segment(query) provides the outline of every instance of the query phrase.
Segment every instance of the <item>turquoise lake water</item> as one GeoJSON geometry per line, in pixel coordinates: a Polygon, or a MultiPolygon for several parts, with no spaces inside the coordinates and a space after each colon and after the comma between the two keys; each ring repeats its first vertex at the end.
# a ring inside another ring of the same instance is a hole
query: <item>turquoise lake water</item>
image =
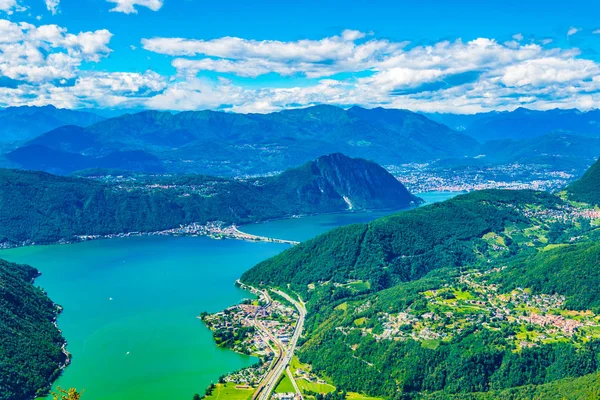
{"type": "MultiPolygon", "coordinates": [[[[154,237],[150,236],[96,241],[67,245],[37,246],[0,251],[0,257],[14,262],[31,264],[43,273],[36,283],[47,291],[51,299],[65,308],[58,321],[68,342],[68,348],[74,359],[57,383],[63,387],[85,388],[85,400],[122,400],[126,399],[163,400],[190,399],[194,393],[203,393],[205,387],[223,374],[252,364],[257,360],[215,347],[210,331],[195,317],[203,311],[215,312],[238,302],[248,295],[233,285],[242,273],[257,263],[286,249],[287,245],[268,243],[254,243],[231,240],[213,240],[203,237],[154,237]]],[[[374,212],[324,215],[245,226],[243,230],[251,233],[293,240],[305,240],[335,227],[352,223],[369,221],[389,213],[374,212]]],[[[440,201],[454,196],[446,193],[421,194],[428,202],[440,201]]]]}

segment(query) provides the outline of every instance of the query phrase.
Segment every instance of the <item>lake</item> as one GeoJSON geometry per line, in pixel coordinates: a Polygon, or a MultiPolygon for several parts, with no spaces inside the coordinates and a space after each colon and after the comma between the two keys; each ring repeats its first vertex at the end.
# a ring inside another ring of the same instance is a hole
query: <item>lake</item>
{"type": "MultiPolygon", "coordinates": [[[[215,312],[237,303],[249,294],[232,285],[242,273],[257,263],[286,249],[288,245],[211,239],[204,237],[158,237],[149,236],[96,241],[67,245],[36,246],[0,251],[0,257],[14,262],[30,264],[43,273],[35,282],[45,289],[52,300],[65,308],[58,321],[68,342],[68,349],[73,355],[72,363],[57,382],[59,386],[85,389],[85,400],[118,400],[143,399],[147,400],[190,399],[194,393],[202,394],[206,386],[228,372],[253,364],[256,359],[216,347],[210,331],[195,317],[203,311],[215,312]]],[[[293,240],[305,240],[335,227],[358,222],[366,222],[390,213],[366,212],[323,215],[244,226],[245,232],[293,240]]],[[[449,193],[430,193],[419,195],[429,202],[441,201],[454,196],[449,193]]]]}

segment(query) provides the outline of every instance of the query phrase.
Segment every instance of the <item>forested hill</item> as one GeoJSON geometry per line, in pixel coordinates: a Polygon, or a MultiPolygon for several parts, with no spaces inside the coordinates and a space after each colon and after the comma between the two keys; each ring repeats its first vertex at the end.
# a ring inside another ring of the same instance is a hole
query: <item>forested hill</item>
{"type": "Polygon", "coordinates": [[[356,210],[369,209],[397,209],[406,207],[412,204],[418,204],[422,201],[410,193],[401,183],[378,164],[362,159],[354,159],[339,153],[323,156],[298,168],[286,171],[277,176],[263,179],[260,183],[262,191],[270,194],[272,200],[283,207],[289,205],[293,208],[288,211],[301,210],[305,213],[315,213],[320,203],[324,203],[328,207],[334,202],[339,210],[348,209],[356,210]],[[329,200],[323,202],[324,198],[329,200]]]}
{"type": "Polygon", "coordinates": [[[383,218],[367,224],[359,224],[336,229],[301,244],[257,265],[242,276],[242,281],[261,287],[277,287],[299,294],[306,302],[308,312],[299,354],[300,361],[310,365],[314,373],[329,378],[338,390],[362,393],[384,399],[470,399],[597,398],[600,367],[600,278],[598,271],[600,228],[589,210],[544,192],[487,190],[463,195],[450,200],[383,218]]]}
{"type": "Polygon", "coordinates": [[[600,160],[592,165],[580,179],[568,186],[567,192],[572,200],[580,201],[594,205],[600,205],[600,160]]]}
{"type": "Polygon", "coordinates": [[[336,229],[315,238],[261,263],[244,274],[242,280],[247,282],[280,285],[291,283],[301,288],[310,283],[327,281],[342,282],[355,279],[369,281],[373,287],[384,288],[402,281],[418,279],[435,268],[463,265],[473,259],[472,242],[489,232],[502,231],[508,223],[527,222],[527,218],[513,208],[520,204],[538,204],[545,207],[555,207],[561,200],[547,193],[528,191],[509,191],[487,190],[460,196],[448,201],[397,214],[377,220],[369,224],[357,224],[336,229]]]}
{"type": "Polygon", "coordinates": [[[25,243],[46,243],[73,239],[74,235],[104,235],[131,232],[149,232],[173,228],[183,224],[217,221],[240,224],[301,214],[332,212],[353,209],[404,208],[419,201],[407,192],[403,185],[382,168],[368,161],[353,159],[337,154],[322,158],[279,176],[242,181],[197,175],[177,176],[135,176],[119,181],[110,180],[102,182],[90,179],[55,176],[42,172],[11,170],[0,170],[0,243],[11,245],[25,243]]]}
{"type": "Polygon", "coordinates": [[[58,313],[58,309],[40,288],[35,287],[32,283],[39,273],[32,267],[10,263],[0,260],[0,395],[0,400],[24,400],[32,398],[40,391],[48,389],[49,384],[60,375],[60,368],[67,360],[61,348],[65,342],[60,332],[54,323],[58,313]]]}

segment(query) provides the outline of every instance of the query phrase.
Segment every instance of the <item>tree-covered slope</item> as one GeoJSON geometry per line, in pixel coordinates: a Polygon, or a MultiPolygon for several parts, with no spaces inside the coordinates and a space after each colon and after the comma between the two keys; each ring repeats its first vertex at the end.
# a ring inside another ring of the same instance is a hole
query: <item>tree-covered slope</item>
{"type": "Polygon", "coordinates": [[[567,187],[567,192],[572,200],[588,203],[594,205],[600,205],[600,159],[590,167],[582,177],[567,187]]]}
{"type": "Polygon", "coordinates": [[[519,204],[539,204],[550,208],[561,201],[550,194],[527,191],[491,191],[473,192],[444,202],[389,216],[367,224],[352,225],[333,230],[261,263],[244,274],[242,280],[252,283],[279,285],[290,283],[300,286],[321,281],[345,282],[350,279],[368,280],[373,285],[386,287],[394,283],[421,278],[432,269],[465,264],[473,257],[472,241],[489,232],[503,230],[507,223],[526,222],[525,217],[513,208],[519,204]]]}
{"type": "Polygon", "coordinates": [[[340,209],[350,209],[354,210],[369,209],[402,208],[414,204],[418,204],[420,200],[409,193],[407,189],[395,178],[380,166],[373,162],[362,159],[353,159],[340,153],[334,153],[317,159],[302,166],[262,180],[262,190],[271,194],[273,200],[278,204],[291,206],[306,213],[317,212],[314,207],[321,203],[321,198],[327,198],[329,202],[335,202],[340,209]]]}
{"type": "Polygon", "coordinates": [[[357,209],[404,208],[417,201],[400,183],[381,167],[373,163],[337,154],[323,157],[314,162],[278,176],[241,181],[197,175],[175,176],[138,176],[125,182],[105,183],[88,179],[57,176],[35,171],[0,170],[0,243],[15,244],[26,242],[47,243],[63,239],[70,240],[75,235],[102,235],[132,232],[165,230],[184,224],[217,221],[240,224],[300,214],[331,212],[347,210],[350,202],[357,209]]]}
{"type": "Polygon", "coordinates": [[[579,310],[593,309],[600,312],[600,243],[595,241],[587,241],[574,245],[565,245],[546,251],[539,252],[523,260],[519,259],[514,262],[509,269],[498,275],[497,281],[502,284],[506,291],[521,287],[529,288],[537,293],[559,294],[566,297],[566,306],[572,309],[579,310]]]}
{"type": "Polygon", "coordinates": [[[490,190],[467,194],[448,201],[379,219],[371,223],[348,226],[331,231],[259,264],[242,276],[242,281],[259,286],[275,286],[299,293],[306,302],[308,312],[298,357],[319,375],[328,377],[338,390],[363,393],[387,399],[493,399],[502,397],[518,399],[542,398],[553,389],[565,394],[570,383],[574,393],[590,396],[600,368],[600,326],[598,280],[598,228],[584,221],[587,212],[551,194],[531,191],[506,191],[490,190]],[[569,233],[556,236],[557,229],[569,233]]]}
{"type": "Polygon", "coordinates": [[[48,389],[49,384],[60,375],[60,368],[66,361],[66,357],[61,348],[65,342],[60,332],[54,323],[58,313],[58,309],[40,288],[35,287],[32,282],[40,274],[32,267],[0,261],[0,400],[25,400],[33,397],[40,391],[48,389]]]}
{"type": "Polygon", "coordinates": [[[577,378],[567,378],[541,385],[529,385],[521,387],[483,393],[451,395],[446,393],[438,393],[422,396],[422,400],[523,400],[527,399],[536,400],[594,400],[600,398],[600,372],[577,378]]]}

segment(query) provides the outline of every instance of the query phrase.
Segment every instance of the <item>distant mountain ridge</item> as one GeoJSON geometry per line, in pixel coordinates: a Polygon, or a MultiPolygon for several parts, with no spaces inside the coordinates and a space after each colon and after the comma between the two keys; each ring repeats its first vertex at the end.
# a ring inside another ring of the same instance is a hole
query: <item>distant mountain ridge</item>
{"type": "MultiPolygon", "coordinates": [[[[478,142],[467,136],[456,132],[419,114],[404,110],[373,109],[369,110],[356,107],[346,110],[332,106],[321,105],[307,108],[267,114],[239,114],[210,111],[197,111],[176,113],[149,111],[124,115],[97,123],[83,129],[79,127],[64,127],[47,133],[28,142],[24,147],[39,145],[54,151],[83,155],[94,158],[102,157],[117,151],[144,151],[161,159],[165,169],[172,172],[207,173],[221,175],[241,175],[245,173],[261,173],[286,169],[313,159],[323,154],[341,152],[350,156],[372,159],[381,164],[387,164],[429,160],[454,155],[474,155],[478,142]]],[[[73,170],[50,169],[48,165],[35,165],[37,160],[27,157],[27,152],[8,154],[9,159],[19,165],[61,173],[69,173],[73,170]]]]}
{"type": "Polygon", "coordinates": [[[585,112],[574,109],[557,109],[542,111],[532,110],[524,108],[518,108],[513,111],[495,112],[466,115],[431,113],[425,115],[434,120],[447,125],[453,129],[470,136],[483,143],[494,140],[526,140],[542,136],[551,133],[568,133],[583,136],[600,137],[600,110],[595,109],[585,112]]]}
{"type": "Polygon", "coordinates": [[[381,167],[369,161],[350,158],[340,154],[332,154],[274,177],[258,178],[243,181],[199,175],[138,176],[131,183],[121,182],[117,184],[105,183],[89,179],[58,176],[36,171],[0,170],[0,243],[11,245],[26,243],[48,243],[73,239],[75,235],[105,235],[132,232],[149,232],[174,228],[183,224],[219,221],[230,224],[242,224],[296,215],[335,212],[353,209],[405,208],[419,203],[420,199],[410,194],[402,184],[381,167]]]}
{"type": "Polygon", "coordinates": [[[32,139],[37,136],[56,128],[66,125],[75,125],[84,127],[104,120],[104,118],[92,112],[78,110],[62,109],[51,106],[36,107],[32,106],[24,106],[22,107],[11,107],[0,109],[0,143],[20,142],[32,139]]]}

